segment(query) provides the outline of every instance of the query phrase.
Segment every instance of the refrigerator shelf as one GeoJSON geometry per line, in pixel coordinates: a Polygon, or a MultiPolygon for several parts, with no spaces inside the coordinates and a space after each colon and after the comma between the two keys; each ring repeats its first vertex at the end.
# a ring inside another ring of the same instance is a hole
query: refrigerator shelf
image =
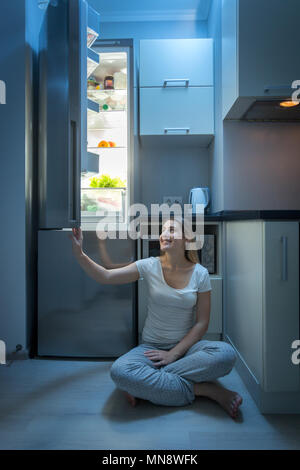
{"type": "MultiPolygon", "coordinates": [[[[93,131],[106,131],[111,129],[113,129],[112,128],[106,127],[100,127],[95,128],[89,127],[88,131],[90,132],[93,131]]],[[[117,127],[115,127],[113,128],[115,130],[116,129],[123,129],[123,127],[121,126],[117,127]]]]}
{"type": "Polygon", "coordinates": [[[124,92],[123,95],[126,95],[127,89],[128,88],[120,88],[108,89],[104,89],[88,88],[88,92],[99,93],[104,93],[109,95],[113,94],[117,92],[124,92]]]}
{"type": "Polygon", "coordinates": [[[124,213],[124,207],[126,191],[126,187],[116,188],[105,187],[99,188],[93,188],[90,187],[86,188],[81,188],[81,211],[82,215],[97,215],[95,212],[105,210],[112,214],[117,212],[124,213]]]}
{"type": "Polygon", "coordinates": [[[120,112],[125,112],[127,111],[126,107],[125,109],[119,109],[103,110],[99,109],[99,113],[105,113],[120,112]]]}
{"type": "Polygon", "coordinates": [[[88,89],[87,94],[88,98],[95,102],[97,102],[100,106],[101,111],[107,113],[115,111],[123,111],[121,112],[127,111],[127,94],[123,93],[115,93],[120,90],[110,90],[115,92],[113,93],[109,93],[105,90],[94,90],[88,89]],[[109,109],[103,109],[103,106],[107,106],[109,109]]]}
{"type": "Polygon", "coordinates": [[[88,132],[99,131],[104,131],[115,130],[122,129],[124,128],[120,126],[118,127],[113,127],[115,128],[107,127],[95,128],[89,127],[88,132]]]}
{"type": "Polygon", "coordinates": [[[127,111],[127,109],[123,109],[111,110],[104,110],[100,109],[100,104],[99,106],[99,114],[105,114],[118,113],[116,112],[121,113],[126,113],[127,111]]]}
{"type": "Polygon", "coordinates": [[[102,151],[104,149],[111,149],[109,150],[116,149],[125,149],[128,147],[124,146],[117,146],[115,147],[88,147],[88,150],[92,150],[93,152],[101,150],[99,151],[102,151]]]}

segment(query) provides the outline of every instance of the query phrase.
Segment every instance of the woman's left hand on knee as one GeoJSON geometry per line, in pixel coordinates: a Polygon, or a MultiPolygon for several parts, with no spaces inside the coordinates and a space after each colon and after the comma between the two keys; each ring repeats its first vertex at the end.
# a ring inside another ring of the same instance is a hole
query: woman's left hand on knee
{"type": "Polygon", "coordinates": [[[155,366],[161,366],[166,365],[173,362],[177,359],[177,355],[176,355],[170,351],[158,350],[148,350],[143,353],[154,363],[155,366]]]}

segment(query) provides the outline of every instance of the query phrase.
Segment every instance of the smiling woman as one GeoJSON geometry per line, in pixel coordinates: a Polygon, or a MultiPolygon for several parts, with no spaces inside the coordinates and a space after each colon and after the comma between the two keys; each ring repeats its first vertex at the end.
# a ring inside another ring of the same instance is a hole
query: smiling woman
{"type": "Polygon", "coordinates": [[[135,407],[138,397],[156,404],[168,406],[179,406],[191,404],[197,396],[205,396],[217,401],[234,419],[242,400],[238,393],[226,389],[213,381],[229,373],[233,367],[237,356],[230,345],[221,341],[209,341],[201,339],[208,329],[210,314],[210,295],[211,287],[208,271],[196,260],[189,259],[186,245],[190,240],[182,229],[182,219],[173,218],[164,223],[160,237],[161,256],[138,260],[126,266],[112,269],[106,269],[90,260],[82,251],[82,235],[80,230],[74,229],[72,239],[74,253],[83,269],[92,277],[100,283],[119,284],[131,282],[144,278],[148,286],[148,311],[142,335],[142,343],[117,359],[111,367],[111,376],[118,388],[124,391],[129,402],[135,407]]]}

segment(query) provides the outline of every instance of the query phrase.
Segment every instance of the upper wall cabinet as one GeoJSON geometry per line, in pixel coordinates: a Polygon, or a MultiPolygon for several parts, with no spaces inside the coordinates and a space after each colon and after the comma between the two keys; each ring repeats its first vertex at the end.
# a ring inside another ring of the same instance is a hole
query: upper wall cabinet
{"type": "Polygon", "coordinates": [[[157,87],[177,85],[186,86],[213,86],[213,39],[173,39],[169,40],[140,40],[140,87],[157,87]]]}
{"type": "Polygon", "coordinates": [[[214,136],[214,99],[213,76],[213,39],[165,39],[163,40],[140,40],[140,136],[172,136],[171,140],[177,142],[175,135],[186,136],[180,141],[186,144],[195,142],[206,147],[214,136]]]}
{"type": "MultiPolygon", "coordinates": [[[[292,82],[300,79],[299,43],[300,39],[299,19],[300,11],[300,0],[243,0],[222,0],[222,85],[223,119],[236,119],[247,118],[247,114],[256,102],[257,112],[268,109],[277,100],[277,109],[270,110],[270,117],[280,118],[279,99],[291,99],[291,94],[296,90],[292,88],[292,82]]],[[[255,111],[252,114],[255,119],[255,111]]],[[[251,112],[248,117],[251,118],[251,112]]]]}

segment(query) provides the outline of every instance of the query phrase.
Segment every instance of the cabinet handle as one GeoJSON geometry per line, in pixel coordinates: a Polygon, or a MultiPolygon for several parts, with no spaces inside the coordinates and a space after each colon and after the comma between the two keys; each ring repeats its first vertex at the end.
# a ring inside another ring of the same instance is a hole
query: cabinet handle
{"type": "Polygon", "coordinates": [[[283,236],[281,237],[282,247],[282,272],[281,279],[282,281],[286,281],[288,280],[288,276],[287,257],[287,251],[288,247],[287,244],[288,240],[287,236],[283,236]]]}
{"type": "Polygon", "coordinates": [[[190,131],[190,128],[165,128],[164,131],[165,135],[166,134],[169,132],[177,132],[175,133],[181,132],[181,131],[186,133],[187,135],[190,131]]]}
{"type": "Polygon", "coordinates": [[[265,86],[264,88],[264,92],[267,93],[270,91],[275,90],[292,90],[292,89],[291,85],[287,84],[289,85],[285,85],[265,86]]]}
{"type": "Polygon", "coordinates": [[[163,87],[167,87],[167,83],[170,82],[174,83],[181,82],[185,82],[185,87],[188,87],[189,85],[189,79],[164,79],[163,86],[163,87]]]}

